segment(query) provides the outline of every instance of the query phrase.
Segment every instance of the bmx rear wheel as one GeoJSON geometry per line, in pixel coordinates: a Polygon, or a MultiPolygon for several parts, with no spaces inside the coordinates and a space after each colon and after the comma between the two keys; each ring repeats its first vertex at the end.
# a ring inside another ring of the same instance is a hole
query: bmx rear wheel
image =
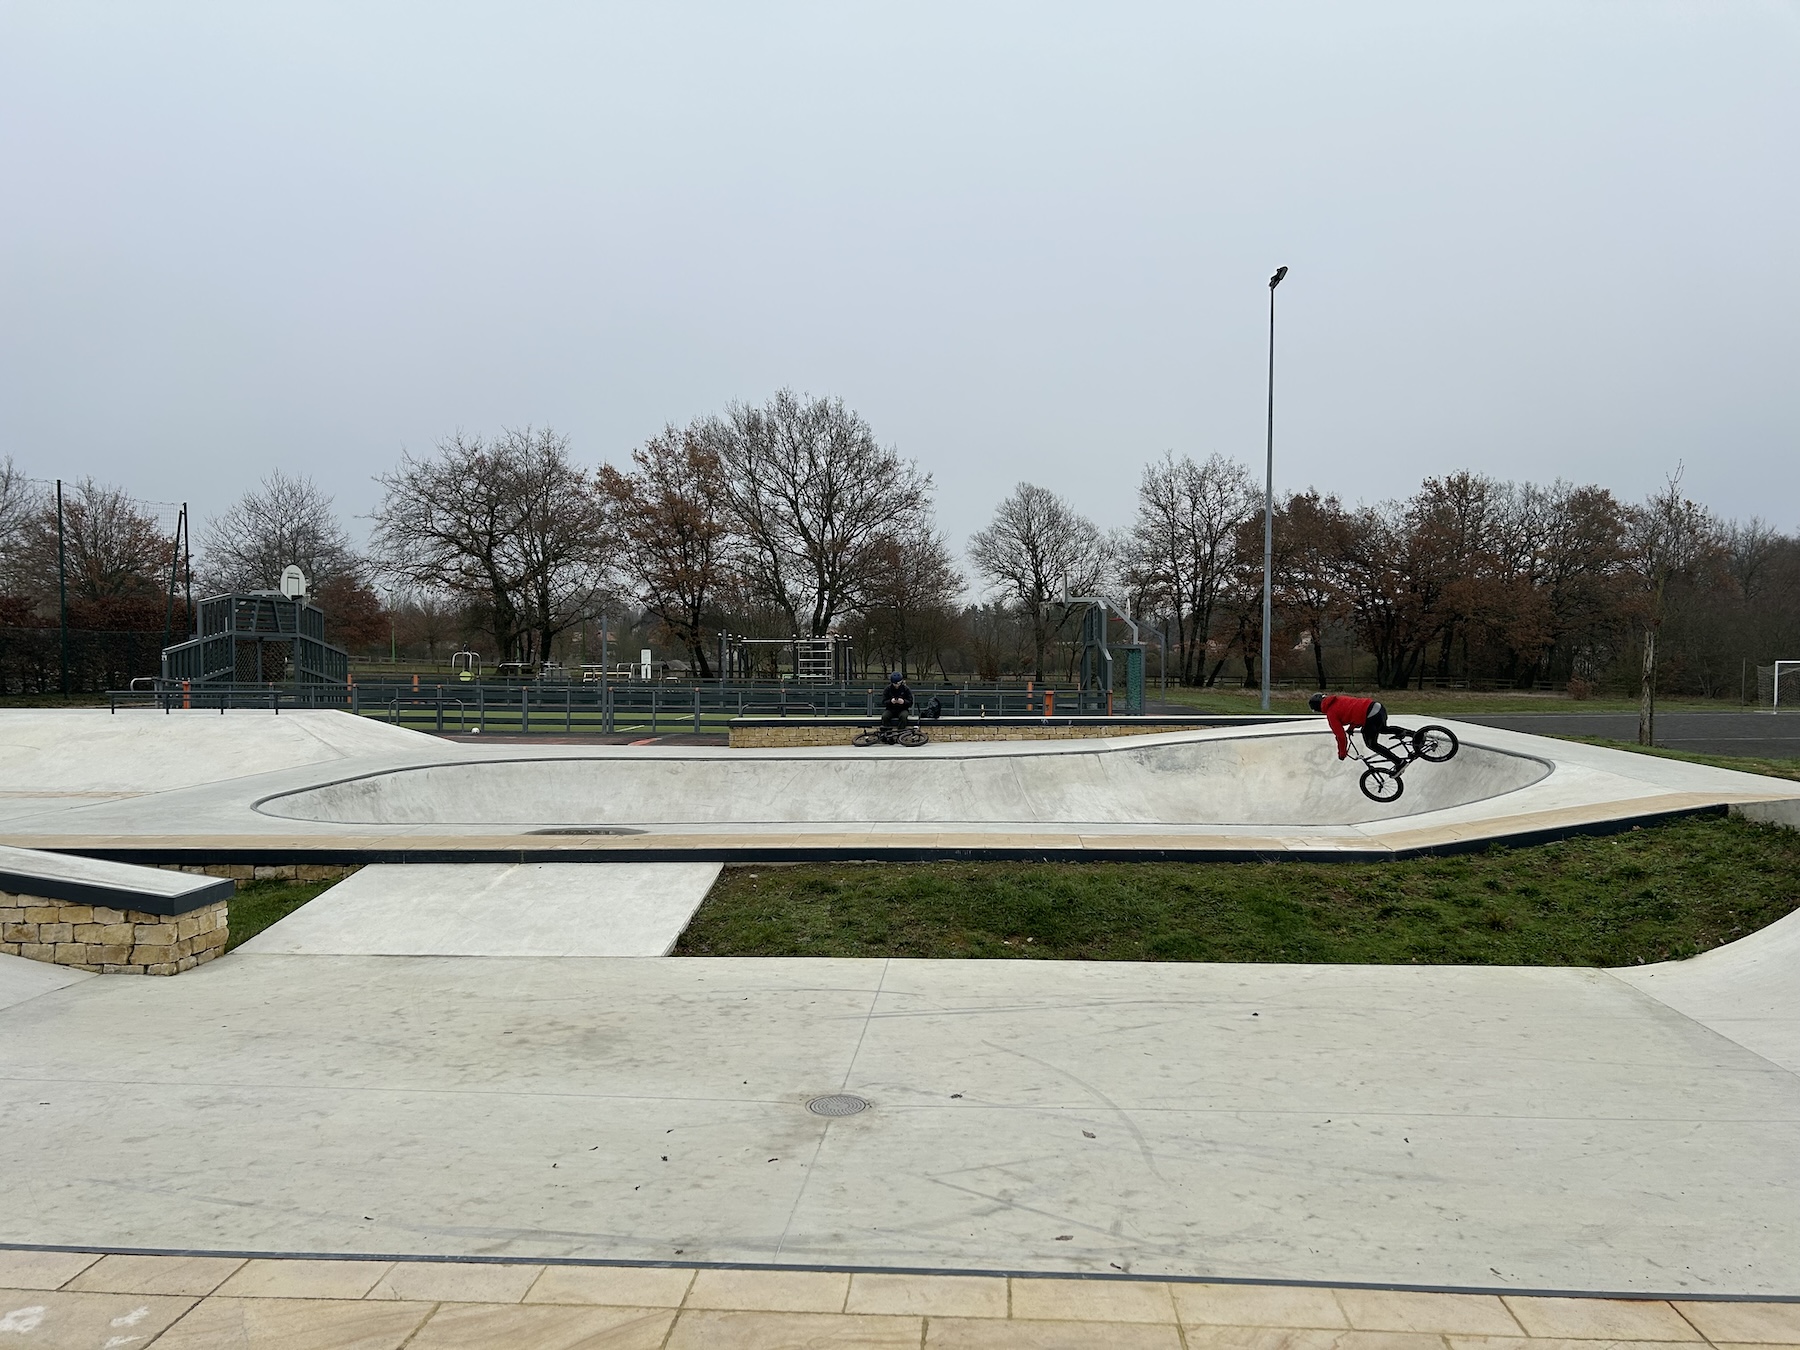
{"type": "Polygon", "coordinates": [[[877,733],[870,731],[865,731],[856,735],[852,742],[854,746],[865,748],[877,744],[880,738],[877,733]]]}
{"type": "Polygon", "coordinates": [[[1359,786],[1366,797],[1377,802],[1393,802],[1403,794],[1404,785],[1400,775],[1390,770],[1378,768],[1369,768],[1361,775],[1359,786]]]}
{"type": "Polygon", "coordinates": [[[1418,757],[1429,762],[1444,762],[1454,757],[1459,750],[1459,740],[1453,731],[1446,727],[1434,724],[1422,727],[1414,734],[1413,747],[1418,757]]]}
{"type": "Polygon", "coordinates": [[[927,736],[923,731],[916,728],[909,728],[902,732],[899,738],[899,742],[902,746],[911,747],[921,746],[927,743],[927,736]]]}

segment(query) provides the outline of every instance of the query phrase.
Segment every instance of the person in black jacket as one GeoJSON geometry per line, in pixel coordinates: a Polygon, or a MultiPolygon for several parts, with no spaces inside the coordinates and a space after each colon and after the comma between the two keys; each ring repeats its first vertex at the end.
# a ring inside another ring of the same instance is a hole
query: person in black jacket
{"type": "Polygon", "coordinates": [[[913,705],[914,696],[900,672],[892,672],[883,695],[883,711],[882,726],[887,727],[905,727],[907,720],[907,715],[913,705]]]}

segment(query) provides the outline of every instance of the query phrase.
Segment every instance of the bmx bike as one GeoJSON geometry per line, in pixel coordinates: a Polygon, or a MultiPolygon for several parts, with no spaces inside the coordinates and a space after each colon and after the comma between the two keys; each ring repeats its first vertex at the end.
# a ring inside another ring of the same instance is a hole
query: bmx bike
{"type": "Polygon", "coordinates": [[[1392,749],[1400,758],[1400,764],[1373,760],[1354,734],[1347,739],[1352,755],[1365,766],[1359,780],[1359,786],[1364,795],[1373,801],[1387,803],[1399,800],[1404,790],[1403,772],[1416,760],[1438,763],[1454,758],[1459,748],[1459,741],[1454,732],[1441,725],[1430,724],[1411,731],[1396,730],[1377,734],[1389,737],[1393,741],[1392,749]]]}
{"type": "Polygon", "coordinates": [[[880,724],[862,728],[853,740],[853,745],[859,747],[869,747],[877,744],[898,745],[911,748],[927,744],[928,737],[916,720],[910,720],[901,725],[880,724]]]}

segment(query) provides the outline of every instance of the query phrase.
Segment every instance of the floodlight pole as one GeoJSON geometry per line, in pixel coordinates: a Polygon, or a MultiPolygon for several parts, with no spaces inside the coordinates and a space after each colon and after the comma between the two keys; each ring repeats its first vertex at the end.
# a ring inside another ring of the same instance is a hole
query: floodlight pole
{"type": "Polygon", "coordinates": [[[1264,564],[1261,657],[1261,709],[1266,712],[1270,709],[1271,687],[1270,661],[1271,657],[1272,592],[1272,515],[1273,501],[1272,476],[1275,291],[1289,269],[1283,265],[1269,279],[1269,338],[1264,537],[1264,564]]]}

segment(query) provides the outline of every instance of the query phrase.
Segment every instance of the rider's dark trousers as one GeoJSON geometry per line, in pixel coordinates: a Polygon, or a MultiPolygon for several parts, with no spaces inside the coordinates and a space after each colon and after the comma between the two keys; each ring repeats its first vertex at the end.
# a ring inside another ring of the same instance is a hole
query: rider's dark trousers
{"type": "Polygon", "coordinates": [[[1400,758],[1378,742],[1378,735],[1385,732],[1404,734],[1403,729],[1388,727],[1387,711],[1382,703],[1376,702],[1372,707],[1362,728],[1362,735],[1366,747],[1388,759],[1398,768],[1403,764],[1400,758]]]}

